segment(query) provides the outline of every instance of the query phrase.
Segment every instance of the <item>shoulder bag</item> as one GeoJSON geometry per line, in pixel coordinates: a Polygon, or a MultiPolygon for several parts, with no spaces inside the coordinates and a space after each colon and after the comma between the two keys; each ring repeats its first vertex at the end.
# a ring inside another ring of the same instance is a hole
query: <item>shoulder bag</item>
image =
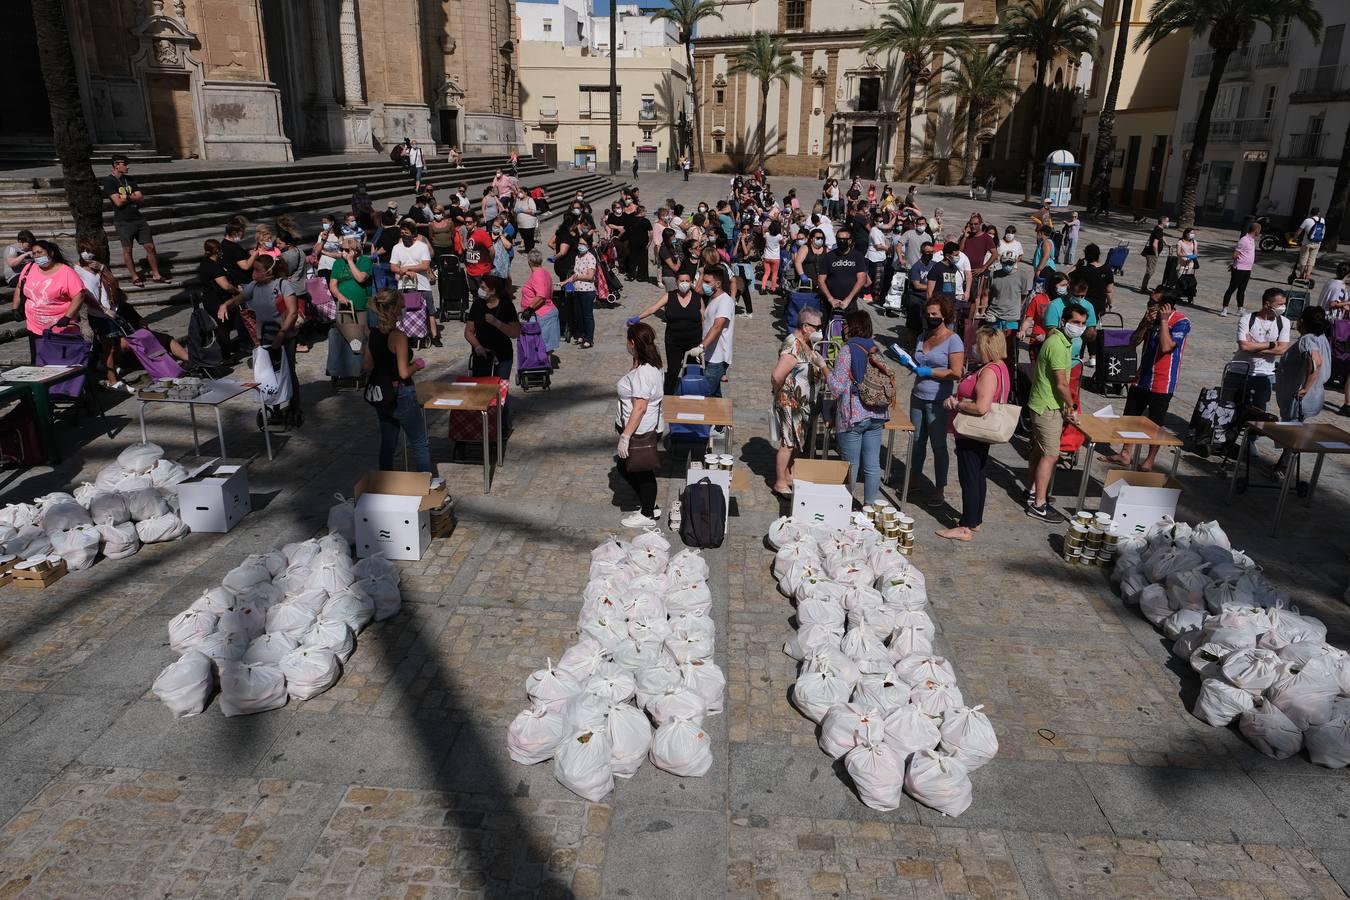
{"type": "Polygon", "coordinates": [[[632,435],[629,440],[629,455],[625,461],[625,470],[631,473],[638,473],[655,471],[660,467],[659,446],[660,432],[654,430],[648,432],[632,435]]]}
{"type": "MultiPolygon", "coordinates": [[[[1007,443],[1014,434],[1021,415],[1021,407],[1013,404],[1005,403],[992,403],[988,411],[982,417],[957,412],[953,422],[953,429],[957,436],[988,444],[1007,443]]],[[[1001,371],[997,373],[1002,390],[1000,395],[1007,399],[1008,393],[1008,386],[1004,381],[1005,374],[1001,371]]],[[[978,371],[971,377],[978,379],[978,371]]]]}
{"type": "Polygon", "coordinates": [[[854,375],[850,364],[849,372],[860,400],[864,406],[874,409],[889,409],[894,401],[895,389],[894,377],[885,365],[877,361],[874,352],[869,352],[863,380],[859,382],[854,375]]]}

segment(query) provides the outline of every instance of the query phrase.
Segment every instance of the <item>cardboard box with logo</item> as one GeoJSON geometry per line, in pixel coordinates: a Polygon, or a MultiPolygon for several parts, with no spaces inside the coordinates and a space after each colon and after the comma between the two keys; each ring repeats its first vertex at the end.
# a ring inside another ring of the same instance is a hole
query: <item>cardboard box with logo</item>
{"type": "Polygon", "coordinates": [[[792,517],[794,521],[835,529],[846,528],[849,524],[853,506],[852,485],[849,463],[841,461],[797,459],[793,465],[793,504],[792,517]]]}
{"type": "Polygon", "coordinates": [[[1139,472],[1118,469],[1109,471],[1103,484],[1103,494],[1098,511],[1112,515],[1112,533],[1119,535],[1142,534],[1151,526],[1164,517],[1175,517],[1181,490],[1180,483],[1162,472],[1139,472]]]}
{"type": "Polygon", "coordinates": [[[192,532],[227,533],[251,511],[251,505],[246,465],[242,462],[230,463],[217,459],[189,473],[188,479],[176,485],[180,517],[192,532]]]}
{"type": "Polygon", "coordinates": [[[445,487],[432,488],[430,473],[379,471],[367,472],[355,487],[355,533],[357,558],[363,558],[378,554],[392,560],[420,560],[432,540],[431,512],[441,507],[448,497],[445,487]]]}

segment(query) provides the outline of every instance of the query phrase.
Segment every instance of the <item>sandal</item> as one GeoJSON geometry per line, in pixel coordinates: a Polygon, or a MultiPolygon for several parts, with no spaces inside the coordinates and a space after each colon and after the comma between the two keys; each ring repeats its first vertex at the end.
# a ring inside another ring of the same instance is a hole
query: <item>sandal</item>
{"type": "Polygon", "coordinates": [[[580,345],[580,349],[591,349],[594,345],[588,341],[582,341],[580,345]]]}
{"type": "Polygon", "coordinates": [[[160,284],[166,284],[170,283],[170,279],[166,277],[160,276],[151,280],[154,282],[160,284]]]}
{"type": "Polygon", "coordinates": [[[130,281],[131,285],[138,288],[143,288],[145,284],[144,280],[140,278],[132,278],[130,281]]]}

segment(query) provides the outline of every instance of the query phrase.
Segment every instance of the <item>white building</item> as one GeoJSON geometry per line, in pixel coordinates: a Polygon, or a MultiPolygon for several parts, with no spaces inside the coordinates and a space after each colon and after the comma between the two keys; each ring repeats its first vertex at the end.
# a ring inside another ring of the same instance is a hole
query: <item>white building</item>
{"type": "MultiPolygon", "coordinates": [[[[1320,43],[1315,43],[1305,27],[1286,24],[1271,33],[1261,27],[1250,45],[1239,49],[1228,62],[1211,118],[1208,142],[1198,188],[1197,217],[1208,222],[1239,223],[1255,209],[1272,215],[1283,224],[1299,222],[1314,205],[1326,212],[1344,139],[1350,122],[1350,70],[1345,32],[1350,21],[1350,4],[1342,0],[1315,0],[1325,28],[1320,43]]],[[[1180,157],[1167,167],[1164,207],[1176,210],[1198,109],[1212,66],[1213,56],[1205,36],[1191,41],[1173,140],[1180,157]]]]}
{"type": "MultiPolygon", "coordinates": [[[[553,164],[606,168],[609,157],[610,122],[609,91],[609,16],[594,16],[594,0],[555,0],[546,3],[522,2],[516,4],[521,39],[519,63],[526,142],[533,154],[553,164]]],[[[635,158],[643,169],[654,170],[678,158],[681,145],[679,123],[688,106],[688,81],[685,54],[674,26],[644,14],[638,4],[617,4],[617,58],[619,143],[625,171],[635,158]]]]}

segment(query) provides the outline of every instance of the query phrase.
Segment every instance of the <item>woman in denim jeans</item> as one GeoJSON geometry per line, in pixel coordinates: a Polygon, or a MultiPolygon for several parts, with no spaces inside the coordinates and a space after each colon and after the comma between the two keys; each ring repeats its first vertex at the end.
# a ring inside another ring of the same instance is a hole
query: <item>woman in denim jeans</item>
{"type": "Polygon", "coordinates": [[[424,418],[416,396],[413,374],[424,366],[424,360],[412,358],[407,336],[397,328],[403,309],[402,295],[397,291],[387,289],[376,294],[371,302],[374,320],[363,353],[363,369],[367,374],[368,384],[379,387],[384,400],[372,404],[376,409],[380,430],[379,466],[381,470],[392,470],[401,430],[406,436],[412,471],[433,473],[424,418]],[[395,402],[389,403],[391,394],[395,402]]]}
{"type": "Polygon", "coordinates": [[[934,491],[925,505],[936,507],[944,505],[948,470],[947,423],[948,413],[944,404],[964,370],[965,348],[961,339],[949,326],[955,317],[952,302],[946,295],[936,294],[924,308],[925,330],[920,336],[914,355],[916,378],[910,399],[910,418],[915,428],[913,457],[909,474],[911,490],[916,486],[917,476],[923,469],[926,444],[931,445],[934,465],[934,491]]]}
{"type": "Polygon", "coordinates": [[[858,386],[863,381],[869,364],[885,367],[874,356],[877,349],[872,337],[873,333],[871,316],[865,311],[859,310],[845,316],[843,334],[846,341],[828,378],[831,394],[837,398],[835,405],[837,441],[840,454],[849,464],[855,483],[861,473],[864,486],[864,504],[871,504],[879,494],[881,477],[880,456],[883,427],[889,416],[889,409],[866,407],[860,399],[858,386]]]}

